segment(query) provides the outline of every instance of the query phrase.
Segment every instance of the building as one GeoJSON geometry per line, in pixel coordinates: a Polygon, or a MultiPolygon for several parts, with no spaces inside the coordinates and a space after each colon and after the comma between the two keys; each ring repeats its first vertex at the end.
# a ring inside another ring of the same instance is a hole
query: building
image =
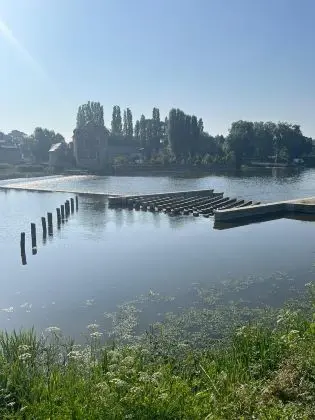
{"type": "Polygon", "coordinates": [[[74,156],[77,167],[92,170],[102,170],[106,164],[106,151],[108,144],[108,138],[109,132],[105,127],[97,126],[92,121],[88,121],[84,127],[74,130],[73,139],[73,148],[74,156]]]}
{"type": "Polygon", "coordinates": [[[116,141],[112,138],[110,140],[110,132],[104,127],[97,126],[92,122],[88,122],[84,127],[74,130],[73,141],[73,149],[76,165],[79,168],[98,171],[105,169],[107,165],[112,165],[117,159],[121,157],[133,160],[139,159],[142,155],[138,145],[130,141],[126,143],[124,138],[117,138],[116,141]]]}
{"type": "Polygon", "coordinates": [[[21,153],[19,148],[15,145],[11,143],[9,143],[4,140],[0,140],[0,163],[17,164],[21,163],[22,159],[21,153]]]}
{"type": "Polygon", "coordinates": [[[61,167],[68,166],[69,163],[67,157],[67,147],[66,143],[62,142],[54,144],[53,144],[49,150],[49,166],[54,167],[61,167]]]}

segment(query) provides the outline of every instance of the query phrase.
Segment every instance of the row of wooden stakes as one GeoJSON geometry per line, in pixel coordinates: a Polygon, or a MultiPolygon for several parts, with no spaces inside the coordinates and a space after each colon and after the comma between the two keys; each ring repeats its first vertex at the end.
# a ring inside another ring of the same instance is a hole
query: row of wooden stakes
{"type": "MultiPolygon", "coordinates": [[[[70,200],[66,200],[60,207],[56,208],[56,212],[57,226],[59,230],[61,224],[68,220],[69,216],[74,213],[75,208],[77,212],[79,207],[78,197],[77,195],[75,198],[70,198],[70,200]]],[[[53,236],[53,215],[50,211],[47,214],[47,223],[46,221],[46,217],[41,217],[43,240],[46,241],[47,235],[47,231],[49,236],[53,236]]],[[[33,256],[37,254],[37,245],[36,224],[31,222],[31,234],[32,252],[33,256]]],[[[21,231],[20,240],[20,246],[22,262],[23,266],[27,264],[26,259],[26,254],[25,245],[26,233],[21,231]]]]}

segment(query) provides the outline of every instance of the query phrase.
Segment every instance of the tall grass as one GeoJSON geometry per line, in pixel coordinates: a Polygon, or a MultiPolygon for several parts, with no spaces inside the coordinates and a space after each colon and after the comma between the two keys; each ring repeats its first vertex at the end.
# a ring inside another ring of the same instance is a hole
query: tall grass
{"type": "MultiPolygon", "coordinates": [[[[279,312],[272,326],[264,326],[263,322],[244,326],[235,330],[228,344],[200,349],[179,343],[178,353],[161,351],[157,344],[161,336],[153,331],[148,332],[146,342],[135,345],[118,345],[114,343],[104,345],[97,325],[91,325],[86,345],[77,345],[72,341],[64,338],[58,328],[50,327],[44,335],[37,336],[33,330],[0,334],[0,419],[209,419],[315,419],[315,317],[302,312],[285,309],[279,312]]],[[[313,300],[315,288],[311,288],[313,300]]]]}

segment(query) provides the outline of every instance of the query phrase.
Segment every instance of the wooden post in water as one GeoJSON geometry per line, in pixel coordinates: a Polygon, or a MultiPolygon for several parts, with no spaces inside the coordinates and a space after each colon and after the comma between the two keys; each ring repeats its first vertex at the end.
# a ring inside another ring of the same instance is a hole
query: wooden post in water
{"type": "Polygon", "coordinates": [[[57,218],[57,222],[58,228],[60,228],[61,220],[61,215],[60,208],[56,208],[57,218]]]}
{"type": "Polygon", "coordinates": [[[48,212],[47,214],[48,224],[48,232],[51,237],[53,234],[53,228],[52,213],[48,212]]]}
{"type": "Polygon", "coordinates": [[[69,200],[66,200],[65,204],[66,216],[67,218],[70,214],[70,205],[69,200]]]}
{"type": "Polygon", "coordinates": [[[37,250],[36,237],[36,227],[35,223],[31,223],[31,234],[32,250],[32,254],[35,255],[37,254],[37,250]]]}
{"type": "Polygon", "coordinates": [[[65,206],[63,205],[61,205],[61,218],[64,223],[65,215],[65,206]]]}
{"type": "Polygon", "coordinates": [[[25,255],[25,232],[21,232],[20,243],[21,254],[22,256],[25,255]]]}
{"type": "Polygon", "coordinates": [[[45,217],[41,217],[42,227],[43,233],[43,237],[46,238],[47,234],[47,230],[46,219],[45,217]]]}
{"type": "Polygon", "coordinates": [[[78,206],[79,208],[78,201],[78,196],[75,197],[76,205],[76,211],[78,211],[78,206]]]}
{"type": "Polygon", "coordinates": [[[31,223],[31,234],[32,246],[32,250],[36,249],[37,246],[36,241],[36,227],[35,223],[31,223]]]}
{"type": "Polygon", "coordinates": [[[71,213],[74,213],[74,199],[72,198],[70,198],[71,208],[71,213]]]}

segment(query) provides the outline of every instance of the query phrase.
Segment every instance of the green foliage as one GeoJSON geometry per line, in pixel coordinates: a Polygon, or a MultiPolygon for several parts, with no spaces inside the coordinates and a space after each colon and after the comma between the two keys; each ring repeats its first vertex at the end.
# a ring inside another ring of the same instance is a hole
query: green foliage
{"type": "Polygon", "coordinates": [[[133,119],[131,110],[128,108],[127,107],[126,114],[126,118],[127,122],[126,127],[126,136],[131,138],[133,135],[133,119]]]}
{"type": "Polygon", "coordinates": [[[290,162],[294,159],[310,153],[312,149],[312,144],[311,140],[303,135],[298,125],[294,125],[284,122],[280,122],[277,124],[270,122],[250,122],[243,120],[232,123],[227,140],[228,149],[234,153],[236,163],[239,167],[244,159],[254,158],[255,159],[268,160],[273,156],[274,161],[290,162]]]}
{"type": "MultiPolygon", "coordinates": [[[[65,339],[58,327],[50,327],[39,337],[32,331],[26,332],[0,333],[0,417],[4,419],[105,419],[284,419],[312,419],[315,409],[315,315],[307,311],[294,310],[287,307],[278,312],[271,320],[260,315],[256,322],[249,322],[240,327],[235,327],[229,342],[215,346],[210,343],[204,348],[193,347],[183,341],[174,339],[167,346],[163,335],[150,330],[145,341],[130,345],[103,344],[99,325],[89,324],[86,345],[76,345],[73,341],[65,339]]],[[[133,315],[137,310],[132,304],[122,308],[129,316],[124,318],[125,327],[136,325],[133,315]]],[[[309,291],[314,313],[315,285],[309,284],[309,291]]],[[[157,301],[162,297],[152,292],[152,296],[157,301]]],[[[211,329],[213,324],[208,321],[207,328],[211,329]]]]}
{"type": "Polygon", "coordinates": [[[40,127],[36,127],[33,135],[29,143],[31,150],[37,162],[44,162],[48,161],[48,152],[52,145],[56,143],[63,142],[65,141],[64,137],[60,134],[56,133],[52,130],[44,129],[40,127]]]}
{"type": "Polygon", "coordinates": [[[169,114],[168,123],[168,140],[172,151],[177,158],[186,158],[189,154],[193,154],[197,153],[199,149],[200,129],[196,116],[187,115],[182,111],[178,109],[172,109],[169,114]]]}
{"type": "Polygon", "coordinates": [[[104,123],[103,106],[98,102],[89,101],[87,104],[82,104],[84,105],[79,106],[77,114],[77,122],[76,127],[77,129],[82,128],[89,122],[91,122],[95,125],[97,126],[104,127],[104,123]]]}
{"type": "Polygon", "coordinates": [[[111,131],[113,135],[121,136],[123,133],[122,128],[122,124],[121,111],[119,106],[117,105],[113,107],[112,119],[111,124],[111,131]]]}
{"type": "Polygon", "coordinates": [[[140,122],[138,119],[135,124],[134,131],[135,138],[138,140],[140,136],[140,122]]]}

